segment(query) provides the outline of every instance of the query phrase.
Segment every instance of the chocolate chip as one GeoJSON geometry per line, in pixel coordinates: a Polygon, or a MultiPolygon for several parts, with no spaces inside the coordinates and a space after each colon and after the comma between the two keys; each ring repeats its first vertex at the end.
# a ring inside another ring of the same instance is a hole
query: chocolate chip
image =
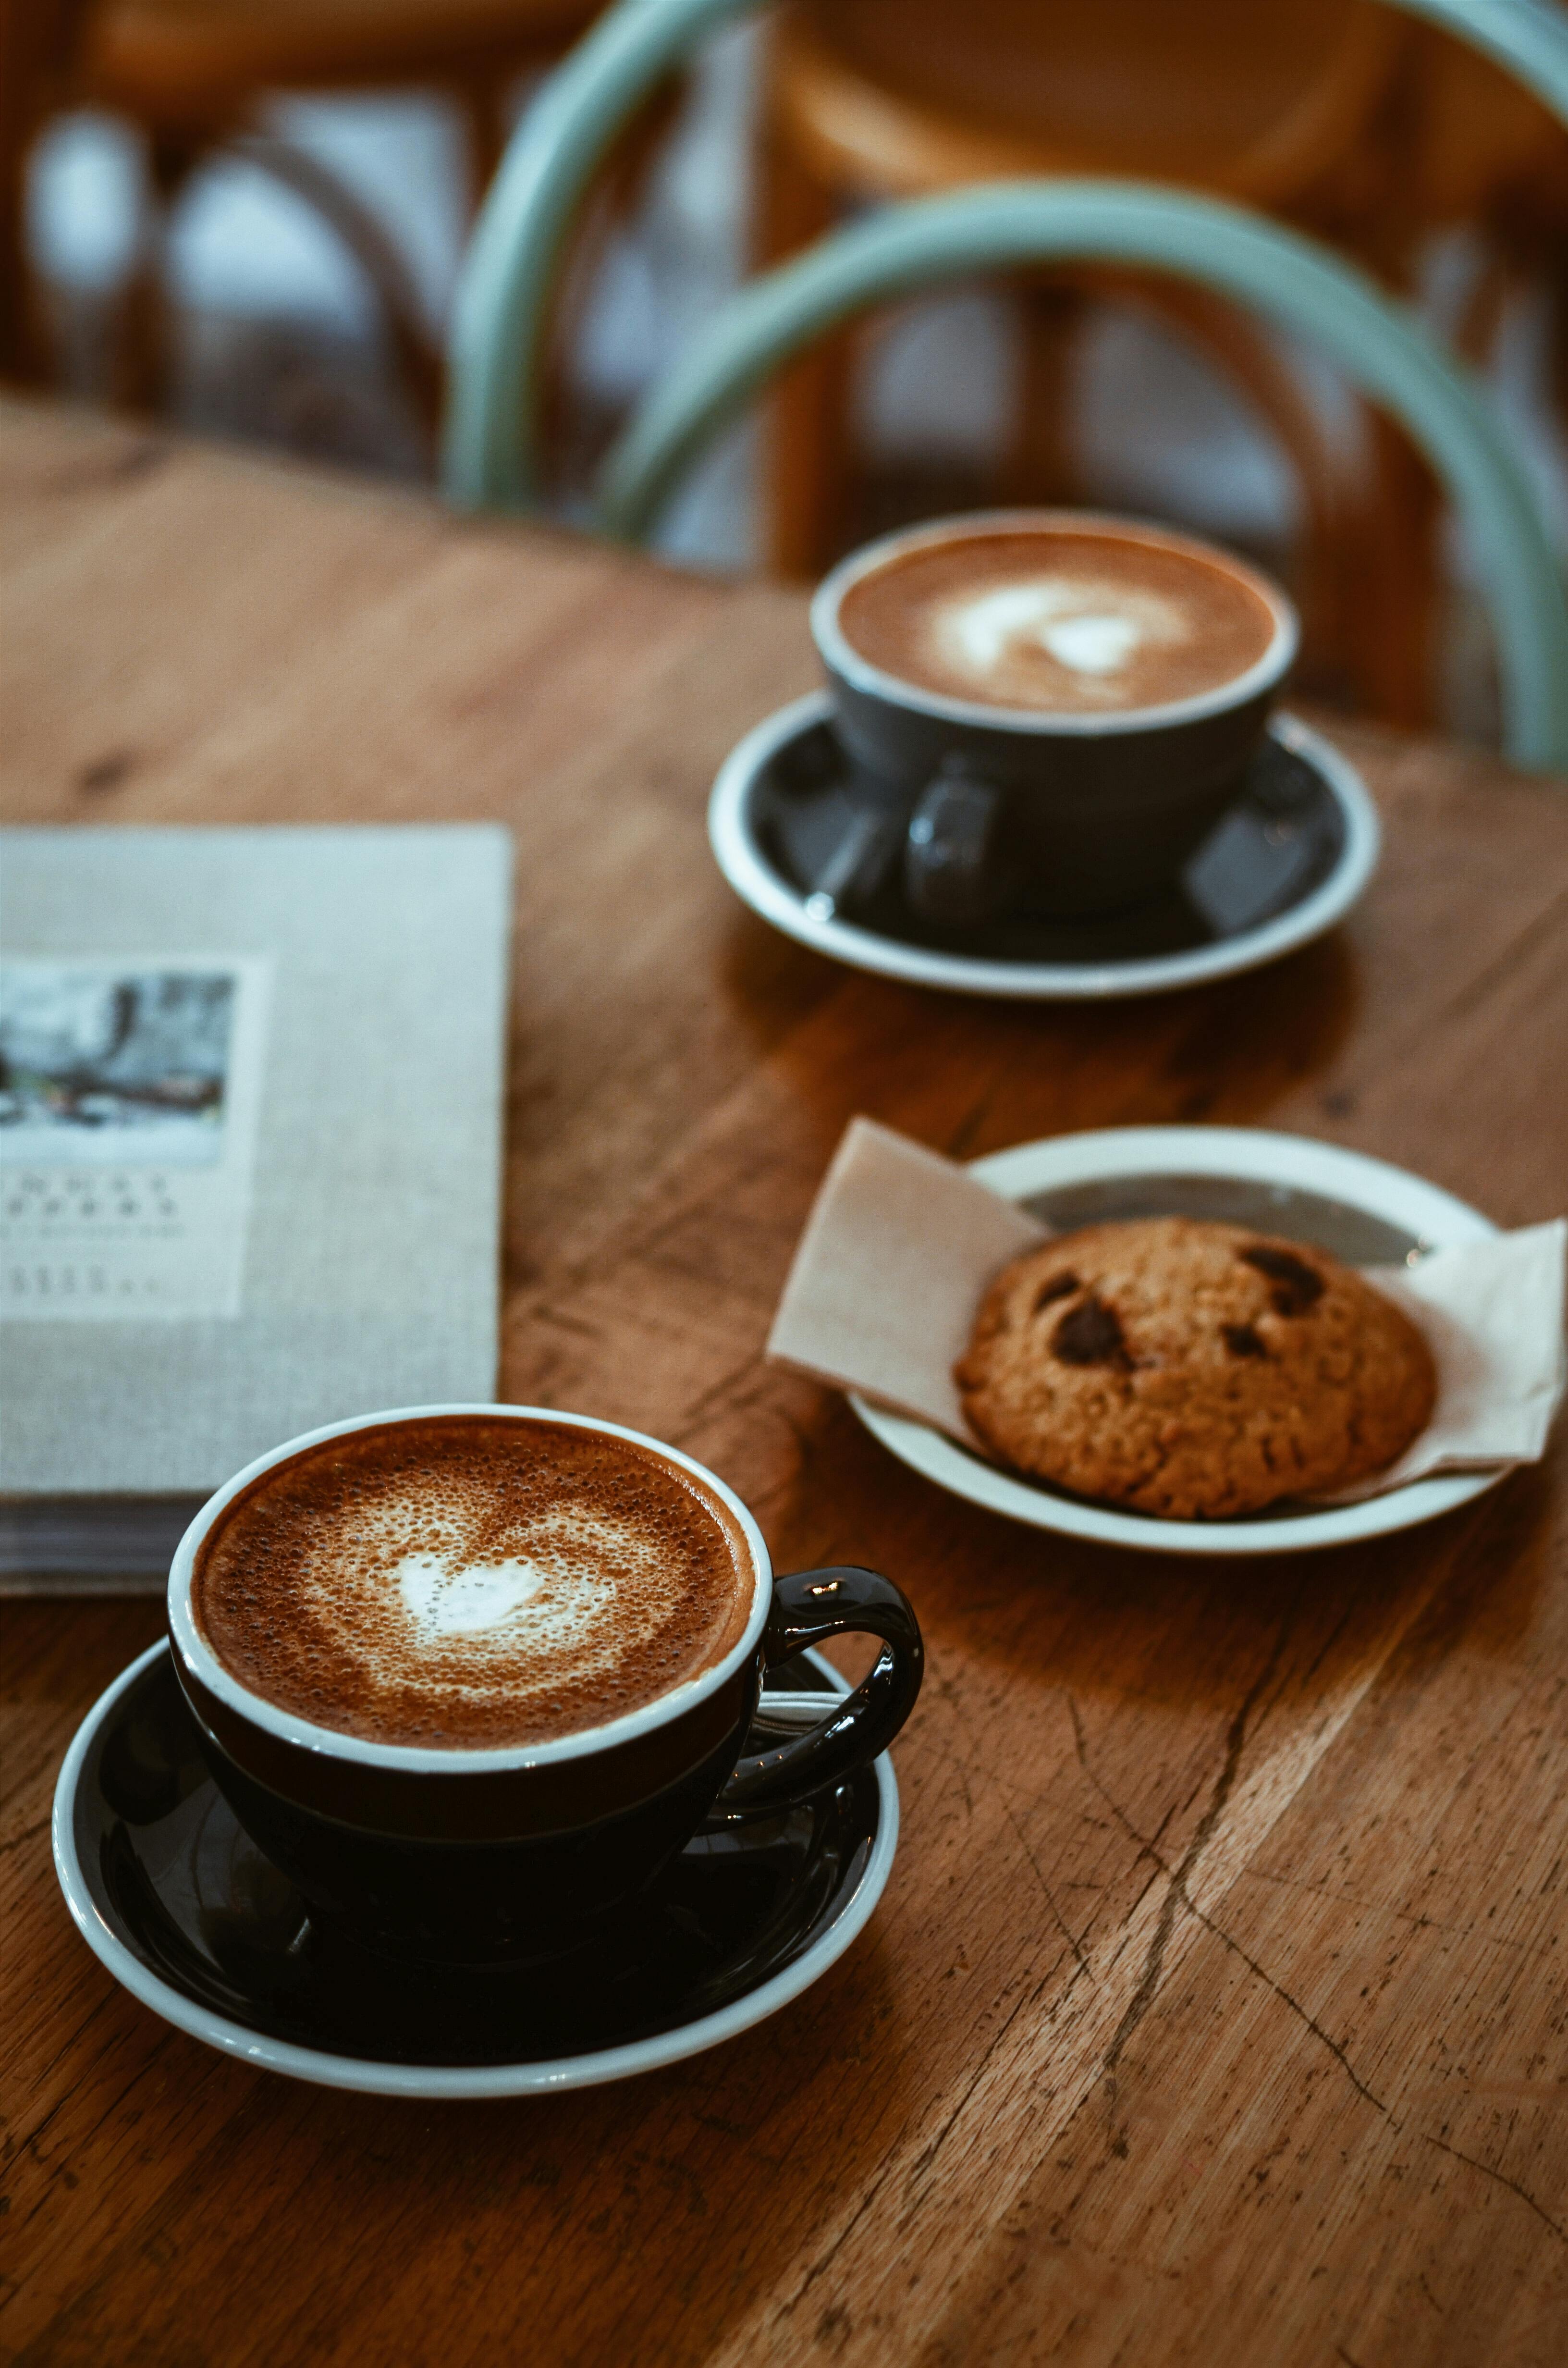
{"type": "Polygon", "coordinates": [[[1078,1366],[1108,1365],[1121,1371],[1131,1371],[1132,1365],[1119,1319],[1113,1310],[1094,1294],[1062,1315],[1052,1336],[1051,1352],[1060,1362],[1078,1366]]]}
{"type": "Polygon", "coordinates": [[[1265,1358],[1267,1354],[1267,1346],[1251,1325],[1226,1325],[1221,1326],[1229,1354],[1237,1358],[1265,1358]]]}
{"type": "Polygon", "coordinates": [[[1052,1278],[1042,1286],[1035,1299],[1032,1313],[1037,1315],[1048,1305],[1076,1292],[1080,1288],[1079,1278],[1068,1271],[1052,1278]]]}
{"type": "Polygon", "coordinates": [[[1239,1258],[1269,1279],[1277,1286],[1270,1295],[1272,1307],[1281,1315],[1293,1316],[1304,1314],[1323,1295],[1325,1286],[1322,1277],[1301,1258],[1261,1243],[1238,1252],[1239,1258]]]}

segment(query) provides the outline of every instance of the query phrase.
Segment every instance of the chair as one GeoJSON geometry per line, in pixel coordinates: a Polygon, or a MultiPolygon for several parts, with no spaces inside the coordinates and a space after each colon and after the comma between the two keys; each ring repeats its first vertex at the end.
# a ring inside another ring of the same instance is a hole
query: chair
{"type": "Polygon", "coordinates": [[[0,239],[0,366],[18,377],[46,374],[22,266],[21,178],[27,148],[49,115],[70,106],[100,106],[138,124],[145,135],[155,219],[128,299],[117,362],[117,394],[134,407],[158,407],[167,351],[161,282],[163,228],[194,169],[219,148],[240,154],[304,199],[348,249],[377,291],[401,373],[433,434],[442,398],[441,350],[400,253],[356,194],[305,151],[263,127],[256,102],[266,92],[434,86],[456,98],[467,126],[472,200],[477,206],[505,147],[507,94],[519,74],[554,63],[587,26],[602,0],[0,0],[0,55],[7,90],[0,105],[0,163],[7,196],[0,239]]]}
{"type": "MultiPolygon", "coordinates": [[[[1487,579],[1504,675],[1507,746],[1521,762],[1568,764],[1568,611],[1532,499],[1480,399],[1422,330],[1363,277],[1303,239],[1215,201],[1111,183],[1003,187],[917,202],[840,233],[739,293],[641,410],[605,472],[604,517],[614,531],[640,533],[702,437],[811,339],[869,305],[978,271],[1074,260],[1176,273],[1321,342],[1363,391],[1392,410],[1434,462],[1469,526],[1487,579]]],[[[506,158],[472,242],[455,311],[445,472],[454,500],[524,507],[532,496],[540,359],[556,256],[592,173],[623,117],[705,29],[739,13],[744,0],[625,0],[576,51],[506,158]]],[[[1525,0],[1474,0],[1480,40],[1568,116],[1568,33],[1525,0]]],[[[1423,0],[1411,11],[1444,22],[1457,14],[1457,0],[1423,0]]]]}
{"type": "MultiPolygon", "coordinates": [[[[1370,0],[1283,0],[1265,10],[1245,0],[1199,0],[1181,7],[1141,0],[792,0],[771,27],[762,126],[759,260],[779,261],[830,228],[849,209],[999,179],[1117,173],[1233,197],[1305,224],[1309,200],[1352,153],[1359,155],[1410,29],[1370,0]]],[[[846,384],[850,360],[841,339],[790,376],[770,408],[768,527],[773,564],[784,573],[816,575],[831,561],[848,474],[846,384]]],[[[1023,350],[1006,489],[1018,498],[1062,498],[1074,493],[1062,417],[1070,357],[1095,295],[1120,292],[1088,274],[1014,290],[1023,350]]],[[[1242,334],[1218,357],[1283,432],[1304,478],[1332,465],[1324,439],[1277,416],[1267,346],[1242,334]]],[[[1140,302],[1212,352],[1209,322],[1169,288],[1141,287],[1140,302]]]]}

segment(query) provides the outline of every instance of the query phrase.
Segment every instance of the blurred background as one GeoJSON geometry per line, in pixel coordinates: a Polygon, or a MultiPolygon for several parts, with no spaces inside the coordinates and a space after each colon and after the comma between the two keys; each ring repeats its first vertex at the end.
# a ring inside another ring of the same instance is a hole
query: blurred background
{"type": "MultiPolygon", "coordinates": [[[[559,292],[551,438],[551,507],[580,518],[593,463],[642,388],[744,274],[866,208],[1003,174],[1117,172],[1230,196],[1323,238],[1407,300],[1486,377],[1560,546],[1568,547],[1568,141],[1540,107],[1468,50],[1366,0],[795,0],[717,34],[685,77],[643,110],[605,178],[559,292]]],[[[510,132],[596,11],[583,0],[0,0],[0,371],[6,381],[409,482],[433,479],[444,331],[472,219],[510,132]]],[[[794,368],[765,411],[710,454],[665,522],[660,547],[684,564],[811,577],[866,534],[908,518],[997,501],[1071,501],[1188,525],[1259,560],[1289,582],[1306,615],[1302,689],[1351,711],[1490,739],[1497,720],[1491,649],[1464,552],[1415,453],[1315,359],[1206,295],[1144,275],[1092,270],[990,283],[882,313],[794,368]]]]}

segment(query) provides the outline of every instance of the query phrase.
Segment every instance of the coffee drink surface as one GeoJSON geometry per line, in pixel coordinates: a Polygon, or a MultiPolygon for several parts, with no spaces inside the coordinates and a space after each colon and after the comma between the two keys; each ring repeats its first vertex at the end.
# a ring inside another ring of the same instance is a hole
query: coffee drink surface
{"type": "Polygon", "coordinates": [[[644,1706],[720,1661],[743,1634],[753,1603],[753,1561],[732,1511],[691,1474],[633,1442],[566,1424],[454,1415],[388,1424],[324,1441],[262,1474],[227,1508],[201,1545],[192,1584],[196,1621],[218,1660],[256,1696],[316,1725],[384,1744],[460,1748],[516,1748],[585,1730],[644,1706]]]}
{"type": "Polygon", "coordinates": [[[1131,534],[1066,527],[949,535],[907,546],[848,584],[838,605],[837,627],[852,649],[881,671],[915,688],[974,705],[1070,714],[1114,713],[1158,707],[1220,689],[1246,672],[1267,654],[1279,627],[1276,612],[1244,572],[1192,548],[1131,534]]]}

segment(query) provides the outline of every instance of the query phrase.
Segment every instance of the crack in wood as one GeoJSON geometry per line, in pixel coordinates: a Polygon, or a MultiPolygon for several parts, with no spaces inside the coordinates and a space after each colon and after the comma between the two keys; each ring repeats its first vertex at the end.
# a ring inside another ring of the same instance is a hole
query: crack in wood
{"type": "Polygon", "coordinates": [[[1357,2074],[1343,2046],[1333,2038],[1304,2006],[1288,1991],[1225,1930],[1184,1895],[1183,1903],[1197,1920],[1250,1969],[1265,1986],[1297,2015],[1310,2032],[1335,2056],[1358,2093],[1388,2120],[1396,2134],[1403,2127],[1387,2104],[1357,2074]]]}
{"type": "Polygon", "coordinates": [[[1506,2188],[1527,2205],[1560,2240],[1568,2243],[1568,2229],[1553,2218],[1523,2185],[1494,2167],[1467,2154],[1440,2138],[1426,2132],[1420,2134],[1426,2141],[1506,2188]]]}
{"type": "MultiPolygon", "coordinates": [[[[1182,1868],[1189,1868],[1187,1859],[1175,1871],[1165,1865],[1152,1843],[1142,1837],[1088,1765],[1081,1717],[1072,1696],[1066,1697],[1078,1744],[1080,1763],[1085,1772],[1129,1835],[1152,1860],[1171,1884],[1165,1906],[1177,1899],[1204,1929],[1236,1955],[1290,2009],[1337,2060],[1359,2095],[1385,2116],[1397,2132],[1402,2126],[1389,2108],[1358,2076],[1344,2049],[1318,2022],[1301,2002],[1294,1998],[1221,1925],[1195,1904],[1188,1891],[1182,1868]]],[[[1113,2072],[1108,2055],[1104,2070],[1113,2072]]],[[[1168,1946],[1169,1927],[1164,1936],[1168,1946]]]]}
{"type": "MultiPolygon", "coordinates": [[[[1060,1931],[1072,1950],[1080,1970],[1093,1981],[1093,1972],[1081,1941],[1065,1918],[1027,1839],[1004,1788],[993,1779],[993,1787],[1007,1821],[1060,1931]]],[[[941,1681],[937,1690],[960,1729],[966,1728],[968,1723],[949,1682],[941,1681]]],[[[972,1802],[969,1787],[967,1760],[949,1748],[949,1757],[963,1785],[966,1800],[972,1815],[972,1802]]]]}
{"type": "MultiPolygon", "coordinates": [[[[1234,1713],[1227,1732],[1224,1756],[1206,1806],[1168,1883],[1141,1975],[1105,2055],[1102,2069],[1113,2112],[1116,2095],[1116,2073],[1127,2044],[1146,2015],[1156,1994],[1178,1907],[1192,1908],[1187,1885],[1213,1836],[1236,1781],[1253,1712],[1276,1674],[1296,1614],[1294,1599],[1282,1613],[1267,1659],[1234,1713]]],[[[1074,1720],[1081,1763],[1129,1833],[1136,1834],[1131,1821],[1092,1776],[1087,1766],[1082,1724],[1074,1708],[1074,1720]]],[[[1153,1857],[1152,1847],[1135,1836],[1153,1857]]]]}

